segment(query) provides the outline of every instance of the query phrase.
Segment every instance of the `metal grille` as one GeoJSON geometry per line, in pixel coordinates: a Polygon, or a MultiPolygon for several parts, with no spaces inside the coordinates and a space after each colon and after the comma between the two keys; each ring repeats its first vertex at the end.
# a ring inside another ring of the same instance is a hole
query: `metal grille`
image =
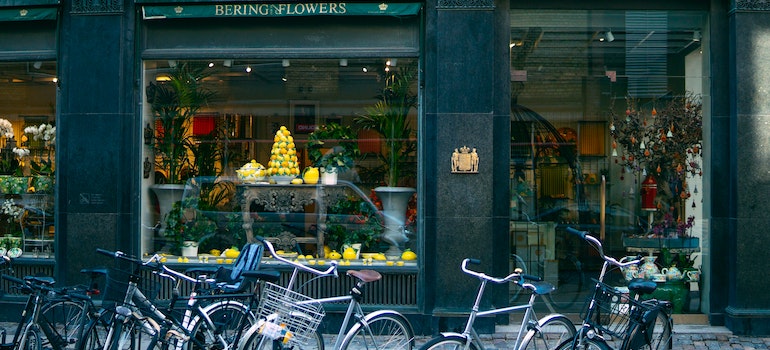
{"type": "Polygon", "coordinates": [[[494,9],[494,0],[440,0],[436,8],[446,8],[467,9],[471,8],[476,9],[494,9]]]}
{"type": "Polygon", "coordinates": [[[123,0],[72,0],[72,6],[71,13],[76,14],[88,14],[111,13],[123,12],[123,0]]]}

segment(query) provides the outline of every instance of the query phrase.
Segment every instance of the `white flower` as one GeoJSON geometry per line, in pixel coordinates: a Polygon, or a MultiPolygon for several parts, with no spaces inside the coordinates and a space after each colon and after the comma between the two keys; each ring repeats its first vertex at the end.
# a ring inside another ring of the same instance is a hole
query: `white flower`
{"type": "Polygon", "coordinates": [[[9,139],[14,137],[13,128],[11,122],[5,119],[0,119],[0,136],[3,136],[9,139]]]}
{"type": "Polygon", "coordinates": [[[25,148],[21,148],[15,147],[12,151],[19,159],[23,158],[29,155],[30,154],[30,150],[25,148]]]}
{"type": "Polygon", "coordinates": [[[17,221],[21,218],[25,210],[21,207],[16,205],[13,199],[8,199],[3,202],[2,207],[2,213],[9,216],[7,220],[8,222],[17,221]]]}
{"type": "Polygon", "coordinates": [[[37,126],[29,126],[24,129],[24,132],[32,135],[32,139],[36,141],[42,140],[47,142],[47,144],[55,142],[56,127],[49,124],[45,123],[37,126]]]}

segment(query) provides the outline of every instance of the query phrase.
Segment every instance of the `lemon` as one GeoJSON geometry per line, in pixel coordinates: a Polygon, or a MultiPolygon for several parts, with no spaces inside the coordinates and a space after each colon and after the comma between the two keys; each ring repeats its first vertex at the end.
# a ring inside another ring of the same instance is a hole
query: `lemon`
{"type": "Polygon", "coordinates": [[[356,254],[355,250],[351,247],[346,247],[342,254],[342,257],[347,260],[351,260],[356,259],[356,254]]]}

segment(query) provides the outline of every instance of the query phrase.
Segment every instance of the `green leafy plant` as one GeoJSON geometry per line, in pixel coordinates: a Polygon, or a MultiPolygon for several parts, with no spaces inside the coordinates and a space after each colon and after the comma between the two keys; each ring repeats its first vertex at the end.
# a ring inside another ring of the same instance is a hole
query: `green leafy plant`
{"type": "Polygon", "coordinates": [[[328,208],[327,213],[327,228],[326,237],[328,241],[336,243],[336,248],[340,248],[345,244],[361,243],[363,247],[373,248],[380,236],[383,230],[383,220],[379,211],[369,202],[365,200],[351,196],[340,200],[328,208]]]}
{"type": "MultiPolygon", "coordinates": [[[[197,146],[191,136],[189,130],[192,124],[193,116],[197,113],[215,96],[215,92],[207,89],[203,86],[203,79],[209,75],[207,66],[181,63],[170,72],[170,81],[161,83],[150,83],[146,88],[147,100],[151,107],[152,114],[158,125],[155,137],[155,150],[156,168],[162,170],[165,174],[165,182],[175,184],[183,183],[185,179],[184,173],[190,174],[195,165],[192,161],[191,156],[197,146]]],[[[155,182],[162,182],[160,178],[155,182]]]]}
{"type": "Polygon", "coordinates": [[[333,168],[344,169],[349,169],[353,167],[355,159],[360,155],[360,151],[356,142],[356,135],[352,130],[350,126],[344,126],[334,123],[322,125],[308,136],[308,157],[314,166],[325,169],[327,172],[331,172],[333,168]]]}
{"type": "Polygon", "coordinates": [[[417,93],[413,90],[418,74],[416,65],[412,64],[403,67],[386,77],[385,85],[377,96],[378,101],[375,105],[365,108],[365,114],[356,118],[355,122],[363,128],[374,130],[384,137],[385,147],[385,153],[379,156],[385,165],[387,173],[387,186],[398,186],[400,178],[405,169],[405,158],[416,151],[416,143],[411,140],[413,131],[408,118],[409,113],[412,108],[416,108],[418,99],[417,93]]]}

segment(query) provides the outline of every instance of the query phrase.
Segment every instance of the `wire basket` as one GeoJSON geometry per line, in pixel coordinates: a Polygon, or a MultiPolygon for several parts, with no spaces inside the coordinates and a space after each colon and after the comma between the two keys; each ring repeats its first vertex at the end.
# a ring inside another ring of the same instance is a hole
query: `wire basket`
{"type": "Polygon", "coordinates": [[[640,322],[640,318],[643,312],[649,309],[650,307],[634,299],[629,293],[603,283],[598,283],[599,285],[594,294],[595,305],[591,315],[591,319],[592,325],[604,333],[612,335],[614,337],[623,338],[634,325],[640,322]]]}
{"type": "Polygon", "coordinates": [[[103,298],[103,302],[110,302],[122,304],[124,301],[129,283],[132,279],[136,281],[139,289],[150,301],[154,301],[157,297],[160,290],[160,284],[158,280],[153,279],[154,275],[148,271],[140,271],[134,275],[133,270],[136,266],[132,264],[129,266],[109,268],[108,270],[103,298]]]}
{"type": "Polygon", "coordinates": [[[265,322],[260,329],[260,334],[275,340],[280,340],[287,344],[296,345],[302,348],[308,344],[310,340],[314,338],[313,334],[319,325],[325,314],[322,305],[316,302],[297,304],[304,301],[312,301],[312,298],[271,283],[266,283],[263,289],[259,304],[259,309],[258,319],[265,322]]]}

